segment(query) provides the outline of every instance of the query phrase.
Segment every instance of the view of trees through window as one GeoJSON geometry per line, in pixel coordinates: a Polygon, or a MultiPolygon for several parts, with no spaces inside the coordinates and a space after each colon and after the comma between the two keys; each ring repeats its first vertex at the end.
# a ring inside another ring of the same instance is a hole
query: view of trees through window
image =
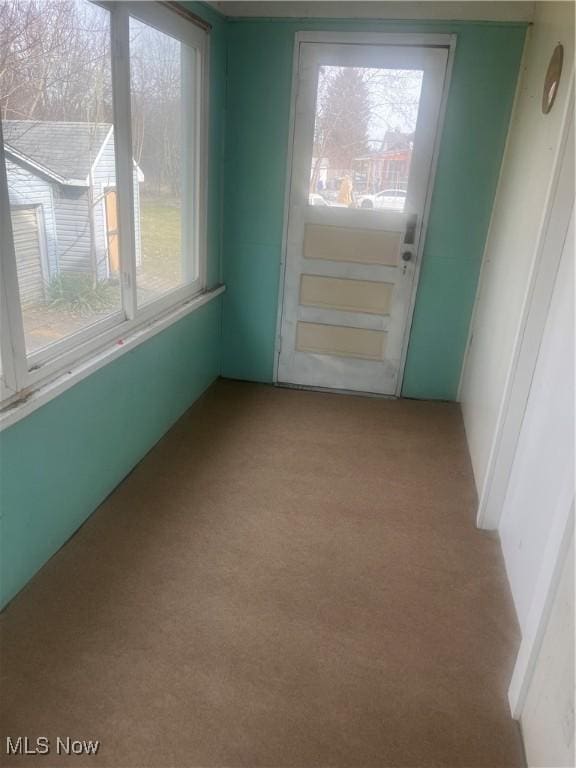
{"type": "Polygon", "coordinates": [[[313,154],[310,178],[309,204],[403,210],[408,182],[423,76],[423,71],[360,67],[322,66],[319,70],[313,154]]]}
{"type": "Polygon", "coordinates": [[[131,17],[130,22],[130,62],[133,154],[135,163],[141,172],[139,189],[141,200],[140,211],[136,218],[136,234],[141,243],[143,257],[137,280],[139,303],[144,303],[182,284],[186,277],[183,273],[181,196],[183,176],[182,135],[183,120],[181,95],[186,75],[193,65],[191,58],[194,54],[175,39],[131,17]]]}
{"type": "MultiPolygon", "coordinates": [[[[0,104],[19,283],[28,353],[40,349],[118,311],[121,307],[119,280],[118,225],[111,69],[110,12],[85,0],[4,0],[0,5],[0,104]]],[[[134,191],[137,272],[139,300],[147,303],[181,283],[180,195],[181,191],[180,42],[131,19],[130,55],[134,145],[134,191]]]]}

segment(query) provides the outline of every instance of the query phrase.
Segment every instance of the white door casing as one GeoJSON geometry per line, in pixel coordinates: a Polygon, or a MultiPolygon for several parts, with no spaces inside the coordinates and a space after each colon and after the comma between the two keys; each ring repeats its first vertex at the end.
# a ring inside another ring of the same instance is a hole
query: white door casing
{"type": "Polygon", "coordinates": [[[522,640],[509,691],[509,698],[513,715],[521,717],[557,585],[563,560],[573,530],[574,502],[574,208],[565,238],[559,267],[554,279],[554,287],[519,435],[499,529],[508,578],[522,633],[522,640]]]}
{"type": "Polygon", "coordinates": [[[308,42],[304,35],[297,45],[297,84],[293,119],[293,146],[286,215],[285,260],[276,379],[277,383],[394,395],[399,395],[419,269],[445,90],[451,36],[435,37],[428,48],[426,35],[410,40],[404,35],[369,36],[367,43],[308,42]],[[387,209],[369,209],[331,205],[309,205],[309,198],[315,127],[317,89],[320,67],[368,68],[380,71],[415,70],[422,73],[421,85],[404,208],[392,205],[387,209]]]}

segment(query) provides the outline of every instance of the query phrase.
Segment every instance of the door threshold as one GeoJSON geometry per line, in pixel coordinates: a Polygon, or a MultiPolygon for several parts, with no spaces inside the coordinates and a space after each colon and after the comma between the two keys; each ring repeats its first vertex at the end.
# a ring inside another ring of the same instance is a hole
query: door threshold
{"type": "Polygon", "coordinates": [[[274,387],[326,393],[329,394],[350,395],[355,396],[392,400],[396,400],[400,398],[395,395],[389,395],[385,394],[334,388],[323,387],[310,385],[304,385],[282,382],[274,382],[274,387]]]}

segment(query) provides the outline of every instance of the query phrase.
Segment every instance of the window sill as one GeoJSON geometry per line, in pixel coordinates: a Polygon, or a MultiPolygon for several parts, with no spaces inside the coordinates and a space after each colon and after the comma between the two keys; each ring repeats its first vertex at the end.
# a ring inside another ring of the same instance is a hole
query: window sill
{"type": "Polygon", "coordinates": [[[206,291],[172,309],[162,316],[146,322],[125,336],[121,335],[88,358],[75,364],[48,381],[44,381],[32,389],[21,393],[16,399],[4,405],[0,413],[0,432],[26,417],[34,411],[101,368],[167,328],[219,296],[225,291],[225,286],[221,285],[213,289],[206,291]]]}

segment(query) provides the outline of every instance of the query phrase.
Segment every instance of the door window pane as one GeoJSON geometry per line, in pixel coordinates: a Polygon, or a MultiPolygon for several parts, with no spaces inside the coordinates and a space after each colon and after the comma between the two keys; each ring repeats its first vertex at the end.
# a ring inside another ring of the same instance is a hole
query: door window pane
{"type": "Polygon", "coordinates": [[[135,221],[138,305],[145,304],[194,280],[196,276],[189,231],[194,225],[190,218],[194,209],[189,188],[191,173],[190,160],[193,155],[193,138],[190,134],[190,116],[184,108],[183,92],[189,105],[193,102],[193,80],[194,52],[179,41],[131,17],[130,22],[130,56],[133,148],[135,187],[135,221]]]}
{"type": "Polygon", "coordinates": [[[423,76],[421,70],[410,70],[357,67],[320,66],[318,80],[313,154],[310,176],[309,204],[316,206],[355,207],[404,211],[423,76]]]}
{"type": "Polygon", "coordinates": [[[110,13],[84,0],[57,2],[19,2],[10,0],[2,5],[3,27],[12,31],[10,39],[0,39],[4,63],[0,93],[11,216],[27,353],[42,349],[110,316],[122,308],[117,263],[113,259],[109,229],[115,212],[105,206],[105,190],[116,187],[111,84],[110,13]]]}

